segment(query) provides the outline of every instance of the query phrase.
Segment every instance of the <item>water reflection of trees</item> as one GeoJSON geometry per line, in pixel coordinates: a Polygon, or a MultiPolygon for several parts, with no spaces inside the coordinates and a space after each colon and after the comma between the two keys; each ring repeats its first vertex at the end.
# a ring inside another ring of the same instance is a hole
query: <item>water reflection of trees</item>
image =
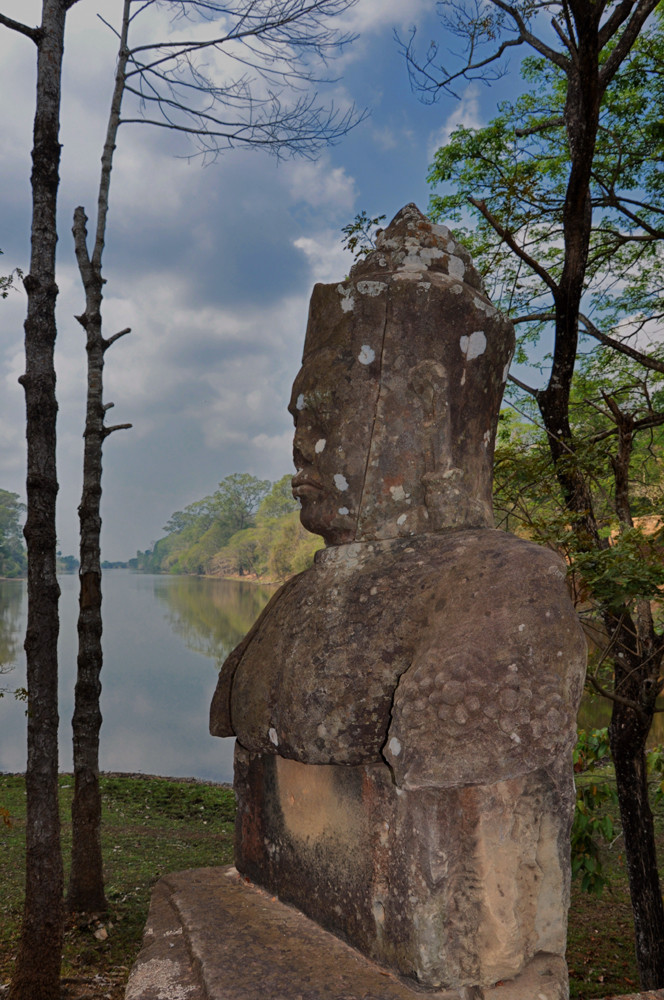
{"type": "Polygon", "coordinates": [[[154,594],[168,609],[167,618],[174,631],[181,636],[189,648],[215,660],[219,668],[229,653],[242,639],[274,592],[273,588],[228,580],[190,577],[170,577],[154,581],[154,594]]]}
{"type": "Polygon", "coordinates": [[[0,580],[0,673],[4,674],[12,670],[19,655],[22,643],[22,612],[25,588],[24,580],[0,580]]]}

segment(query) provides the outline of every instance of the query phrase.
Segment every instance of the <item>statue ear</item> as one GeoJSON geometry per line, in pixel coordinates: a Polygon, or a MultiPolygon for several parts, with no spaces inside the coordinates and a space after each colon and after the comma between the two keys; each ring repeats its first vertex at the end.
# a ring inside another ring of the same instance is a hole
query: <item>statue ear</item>
{"type": "Polygon", "coordinates": [[[432,359],[424,359],[410,370],[408,383],[409,387],[419,399],[423,410],[423,422],[426,427],[440,426],[448,421],[448,378],[446,370],[440,362],[432,359]]]}

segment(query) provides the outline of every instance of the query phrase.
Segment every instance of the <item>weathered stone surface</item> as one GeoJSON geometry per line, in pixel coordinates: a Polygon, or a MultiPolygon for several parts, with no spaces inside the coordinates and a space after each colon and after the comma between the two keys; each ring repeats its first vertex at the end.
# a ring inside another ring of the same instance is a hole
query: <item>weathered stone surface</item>
{"type": "Polygon", "coordinates": [[[238,746],[236,753],[236,785],[239,801],[235,863],[250,877],[371,957],[430,987],[488,986],[519,975],[540,952],[564,955],[566,931],[568,828],[559,837],[561,802],[567,808],[574,792],[569,770],[541,771],[493,784],[412,792],[398,790],[384,766],[349,767],[305,765],[276,756],[251,755],[238,746]]]}
{"type": "Polygon", "coordinates": [[[454,244],[445,228],[433,226],[408,205],[380,237],[378,248],[339,285],[315,286],[301,371],[295,381],[290,408],[295,424],[293,492],[302,500],[302,524],[324,536],[328,545],[311,569],[284,585],[222,668],[210,715],[213,735],[236,735],[237,868],[383,964],[430,988],[452,990],[466,998],[492,994],[502,980],[533,983],[542,955],[557,955],[554,987],[540,996],[566,997],[567,977],[563,959],[569,891],[569,830],[573,806],[571,751],[585,664],[585,641],[565,588],[563,563],[554,553],[492,528],[491,467],[499,405],[515,340],[511,326],[488,302],[466,252],[454,244]]]}
{"type": "Polygon", "coordinates": [[[166,928],[167,942],[182,941],[182,949],[172,961],[156,960],[153,953],[154,941],[150,933],[131,974],[126,993],[127,1000],[425,1000],[564,1000],[559,987],[561,958],[550,955],[539,956],[520,979],[503,982],[486,991],[462,990],[425,991],[380,967],[300,913],[240,878],[233,868],[192,870],[165,876],[154,889],[148,926],[166,928]],[[195,965],[198,978],[190,980],[188,970],[195,965]],[[181,980],[177,978],[177,958],[182,959],[181,980]]]}
{"type": "Polygon", "coordinates": [[[246,643],[225,664],[221,675],[226,681],[213,703],[212,732],[218,735],[236,734],[245,748],[318,764],[355,764],[388,761],[398,784],[405,787],[459,785],[489,774],[496,780],[547,764],[553,751],[569,751],[583,679],[585,645],[564,584],[564,566],[554,553],[503,532],[485,529],[444,533],[390,541],[329,547],[321,552],[314,567],[291,582],[269,603],[246,643]]]}
{"type": "Polygon", "coordinates": [[[337,284],[315,286],[311,301],[302,368],[295,381],[289,408],[295,420],[294,460],[297,470],[293,489],[302,501],[302,523],[332,543],[403,536],[450,527],[471,527],[492,525],[491,472],[497,417],[514,345],[513,327],[488,301],[466,250],[453,242],[447,228],[430,224],[412,204],[404,208],[378,240],[378,249],[353,268],[348,279],[337,284]]]}

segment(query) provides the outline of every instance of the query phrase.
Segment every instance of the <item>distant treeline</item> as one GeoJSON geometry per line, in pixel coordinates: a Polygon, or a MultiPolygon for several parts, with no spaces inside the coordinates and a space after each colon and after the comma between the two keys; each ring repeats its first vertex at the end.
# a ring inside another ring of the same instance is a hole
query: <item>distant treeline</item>
{"type": "MultiPolygon", "coordinates": [[[[27,576],[27,555],[23,532],[23,526],[26,509],[18,494],[0,489],[0,578],[15,578],[27,576]]],[[[73,555],[64,555],[58,550],[56,561],[56,569],[58,573],[72,573],[77,571],[80,561],[73,555]]]]}
{"type": "Polygon", "coordinates": [[[214,493],[173,514],[165,526],[166,536],[155,543],[153,550],[137,553],[136,559],[130,561],[130,567],[142,572],[210,575],[224,577],[247,576],[273,580],[282,580],[305,569],[311,564],[315,551],[323,546],[323,539],[308,532],[299,524],[299,504],[292,498],[290,474],[273,483],[247,474],[235,473],[225,478],[214,493]]]}

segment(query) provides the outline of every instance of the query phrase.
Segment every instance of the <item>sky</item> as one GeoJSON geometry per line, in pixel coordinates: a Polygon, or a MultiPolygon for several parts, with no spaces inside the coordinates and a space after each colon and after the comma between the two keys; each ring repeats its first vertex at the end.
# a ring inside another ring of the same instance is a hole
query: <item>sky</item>
{"type": "MultiPolygon", "coordinates": [[[[309,299],[314,283],[342,280],[353,261],[341,245],[341,228],[362,210],[390,218],[409,201],[426,211],[430,190],[425,179],[434,152],[456,124],[479,125],[490,119],[511,78],[489,87],[474,83],[428,107],[410,89],[405,63],[394,36],[416,26],[423,45],[442,36],[432,0],[360,0],[340,25],[358,36],[331,65],[337,81],[318,88],[321,101],[368,110],[365,120],[317,160],[276,160],[263,151],[233,149],[206,166],[181,136],[145,125],[125,124],[120,130],[113,174],[105,256],[104,334],[133,329],[106,353],[105,400],[115,404],[106,423],[132,423],[133,429],[114,433],[104,444],[102,559],[125,560],[154,544],[172,513],[214,491],[224,476],[240,471],[273,481],[291,471],[292,422],[286,408],[301,356],[309,299]]],[[[70,233],[74,207],[82,204],[93,217],[115,60],[115,37],[96,15],[118,25],[122,0],[79,0],[68,15],[63,77],[61,183],[59,197],[57,389],[58,403],[58,536],[61,552],[77,554],[85,394],[84,332],[73,317],[85,308],[70,233]]],[[[0,27],[0,250],[0,275],[29,263],[30,159],[36,66],[35,47],[28,38],[0,27]]],[[[0,303],[0,488],[25,496],[25,405],[18,378],[24,369],[23,328],[26,303],[22,289],[0,303]]],[[[0,0],[0,12],[34,26],[40,19],[40,0],[0,0]]],[[[169,30],[160,14],[158,29],[169,30]]]]}

